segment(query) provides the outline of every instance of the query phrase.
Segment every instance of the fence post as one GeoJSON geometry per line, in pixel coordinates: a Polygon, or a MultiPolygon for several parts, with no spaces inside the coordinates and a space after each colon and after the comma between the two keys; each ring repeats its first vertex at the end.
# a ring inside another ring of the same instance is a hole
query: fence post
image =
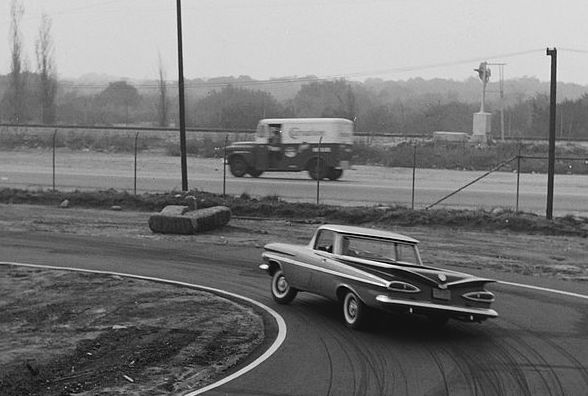
{"type": "Polygon", "coordinates": [[[521,158],[521,147],[519,144],[519,148],[517,158],[517,172],[516,193],[516,206],[515,211],[518,212],[519,210],[519,200],[520,182],[520,178],[521,158]]]}
{"type": "Polygon", "coordinates": [[[139,132],[136,132],[136,133],[134,141],[134,195],[138,194],[137,193],[137,160],[138,144],[138,140],[139,132]]]}
{"type": "Polygon", "coordinates": [[[315,168],[316,174],[317,185],[316,194],[316,204],[319,205],[320,197],[320,183],[321,175],[320,171],[321,159],[321,153],[322,135],[319,139],[318,146],[318,157],[316,165],[316,170],[315,168]]]}
{"type": "Polygon", "coordinates": [[[223,160],[223,194],[222,192],[223,198],[225,198],[226,194],[226,159],[227,151],[228,137],[228,133],[225,137],[224,145],[223,160]]]}
{"type": "Polygon", "coordinates": [[[412,180],[412,184],[411,205],[411,209],[414,210],[415,194],[415,182],[416,162],[416,142],[414,142],[413,147],[413,159],[412,180]]]}
{"type": "Polygon", "coordinates": [[[55,189],[56,162],[56,136],[58,131],[59,130],[55,129],[52,139],[52,191],[55,192],[56,188],[55,189]]]}

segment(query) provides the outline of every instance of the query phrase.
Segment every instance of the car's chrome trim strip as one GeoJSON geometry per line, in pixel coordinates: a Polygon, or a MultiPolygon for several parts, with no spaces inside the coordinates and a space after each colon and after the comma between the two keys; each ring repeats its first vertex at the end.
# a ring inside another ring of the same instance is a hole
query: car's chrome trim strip
{"type": "MultiPolygon", "coordinates": [[[[372,281],[339,272],[319,267],[299,261],[293,260],[283,256],[275,256],[270,253],[266,251],[262,254],[269,258],[283,261],[292,264],[299,266],[317,271],[322,272],[333,275],[343,278],[365,283],[379,286],[387,288],[389,282],[382,280],[378,277],[363,271],[361,272],[368,277],[375,279],[372,281]]],[[[351,266],[350,267],[358,271],[362,271],[361,270],[355,267],[351,266]]]]}
{"type": "Polygon", "coordinates": [[[492,279],[480,278],[466,278],[468,279],[463,279],[448,283],[445,285],[450,288],[457,285],[462,285],[468,283],[479,283],[477,282],[484,283],[489,283],[496,282],[496,281],[492,279]]]}
{"type": "Polygon", "coordinates": [[[492,309],[480,308],[466,308],[436,304],[432,303],[412,301],[393,299],[385,295],[377,295],[376,300],[382,303],[388,304],[399,305],[409,307],[417,307],[458,313],[478,315],[481,315],[489,317],[498,317],[498,313],[492,309]]]}

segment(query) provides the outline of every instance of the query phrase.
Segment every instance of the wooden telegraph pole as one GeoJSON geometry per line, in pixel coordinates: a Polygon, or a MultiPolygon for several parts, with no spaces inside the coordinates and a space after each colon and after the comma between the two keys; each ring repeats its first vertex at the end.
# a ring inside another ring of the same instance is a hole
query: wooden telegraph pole
{"type": "Polygon", "coordinates": [[[548,167],[547,205],[546,212],[546,218],[550,221],[553,217],[553,203],[554,181],[555,155],[556,122],[556,89],[557,67],[557,50],[555,47],[552,49],[547,48],[546,54],[551,57],[551,70],[550,93],[550,108],[549,131],[548,167]]]}
{"type": "Polygon", "coordinates": [[[181,165],[182,191],[188,191],[187,165],[186,152],[186,140],[185,117],[184,85],[183,64],[182,24],[181,9],[181,0],[177,0],[176,9],[177,7],[177,33],[178,55],[178,78],[179,100],[180,147],[181,165]]]}

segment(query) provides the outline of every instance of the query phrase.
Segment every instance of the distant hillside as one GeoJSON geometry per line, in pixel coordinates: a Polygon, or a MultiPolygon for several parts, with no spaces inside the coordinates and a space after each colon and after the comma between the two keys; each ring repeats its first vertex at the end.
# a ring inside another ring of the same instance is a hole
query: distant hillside
{"type": "MultiPolygon", "coordinates": [[[[427,80],[420,78],[394,81],[375,78],[353,83],[361,86],[387,103],[393,104],[398,101],[417,104],[423,100],[434,100],[444,103],[455,101],[466,103],[476,103],[480,101],[481,82],[478,78],[472,77],[463,81],[444,79],[433,79],[427,80]]],[[[256,80],[246,76],[223,76],[207,79],[185,79],[186,95],[195,98],[203,98],[213,91],[219,91],[225,86],[229,85],[268,92],[277,100],[281,102],[294,98],[302,86],[314,81],[321,81],[317,76],[291,77],[283,77],[266,80],[256,80]]],[[[97,93],[110,82],[124,80],[136,87],[141,94],[152,94],[157,91],[158,80],[135,80],[100,74],[88,74],[76,79],[63,80],[62,89],[72,88],[81,93],[97,93]]],[[[507,106],[518,103],[539,93],[547,94],[549,90],[549,82],[541,81],[533,77],[504,80],[504,95],[507,106]]],[[[575,100],[588,93],[588,86],[570,83],[558,83],[558,101],[575,100]]],[[[497,103],[499,98],[499,82],[492,80],[487,87],[487,100],[489,104],[497,103]]],[[[2,85],[6,77],[0,76],[0,88],[2,85]]],[[[177,81],[170,81],[169,85],[176,85],[177,81]]]]}
{"type": "MultiPolygon", "coordinates": [[[[421,78],[410,79],[405,81],[386,81],[379,79],[369,79],[364,82],[364,86],[387,102],[391,104],[397,101],[411,101],[425,97],[429,99],[436,97],[442,102],[458,101],[465,103],[480,103],[481,83],[478,78],[472,77],[464,81],[440,79],[425,80],[421,78]]],[[[535,78],[524,77],[516,79],[509,79],[504,81],[504,95],[506,107],[541,93],[545,94],[549,93],[549,82],[542,82],[535,78]]],[[[575,100],[588,93],[588,86],[566,83],[558,83],[557,91],[558,101],[569,100],[575,100]]],[[[500,97],[500,87],[498,81],[490,81],[487,87],[487,100],[490,104],[498,102],[500,97]]]]}

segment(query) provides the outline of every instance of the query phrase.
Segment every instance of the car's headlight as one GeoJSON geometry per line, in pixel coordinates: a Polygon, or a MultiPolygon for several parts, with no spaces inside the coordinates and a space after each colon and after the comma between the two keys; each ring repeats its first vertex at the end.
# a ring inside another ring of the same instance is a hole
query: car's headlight
{"type": "Polygon", "coordinates": [[[413,293],[417,293],[421,291],[419,288],[409,283],[401,281],[393,281],[388,284],[387,288],[392,291],[398,292],[413,293]]]}

